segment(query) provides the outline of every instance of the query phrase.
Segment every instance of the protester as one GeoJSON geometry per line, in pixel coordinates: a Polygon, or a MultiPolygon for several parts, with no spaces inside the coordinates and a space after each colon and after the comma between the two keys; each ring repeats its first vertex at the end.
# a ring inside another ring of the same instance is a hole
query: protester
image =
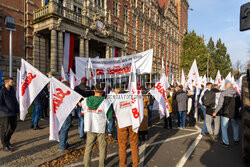
{"type": "Polygon", "coordinates": [[[151,84],[148,84],[148,88],[147,95],[149,99],[148,112],[148,126],[151,126],[152,116],[152,112],[154,100],[154,97],[150,94],[149,90],[153,87],[152,86],[151,84]]]}
{"type": "MultiPolygon", "coordinates": [[[[131,116],[132,108],[131,104],[130,99],[124,98],[116,98],[113,103],[114,110],[116,114],[116,116],[118,123],[117,129],[118,133],[119,156],[120,161],[119,162],[119,166],[122,167],[127,167],[127,163],[126,165],[127,159],[127,147],[128,137],[129,139],[132,155],[133,167],[138,167],[139,165],[138,143],[138,134],[133,131],[132,128],[132,123],[131,116]]],[[[115,87],[115,94],[118,95],[127,95],[126,93],[120,94],[122,93],[121,91],[122,89],[120,84],[116,84],[115,87]]]]}
{"type": "Polygon", "coordinates": [[[187,94],[183,91],[183,87],[182,85],[178,85],[177,87],[176,98],[177,106],[178,116],[179,114],[178,128],[185,128],[186,124],[186,120],[187,104],[188,97],[187,94]]]}
{"type": "Polygon", "coordinates": [[[201,93],[200,96],[199,101],[203,116],[203,125],[201,133],[204,137],[207,133],[208,134],[207,128],[206,125],[206,120],[205,122],[206,118],[206,108],[203,104],[202,99],[204,94],[207,89],[206,87],[201,93]]]}
{"type": "Polygon", "coordinates": [[[212,83],[208,82],[206,85],[207,90],[205,92],[202,98],[202,102],[203,104],[206,108],[206,115],[205,120],[207,129],[209,133],[211,139],[213,140],[217,139],[218,134],[219,132],[220,118],[219,116],[215,117],[213,117],[213,113],[215,108],[216,98],[215,92],[216,93],[220,91],[218,90],[212,89],[212,83]],[[212,126],[212,121],[214,124],[213,128],[212,126]]]}
{"type": "MultiPolygon", "coordinates": [[[[91,89],[86,85],[86,81],[87,81],[85,77],[83,77],[80,84],[74,88],[75,91],[85,98],[91,96],[93,93],[91,89]]],[[[76,108],[76,113],[78,117],[78,129],[81,140],[82,139],[85,137],[84,130],[84,115],[81,114],[81,108],[78,104],[76,108]]],[[[83,100],[82,98],[79,103],[83,100]]]]}
{"type": "Polygon", "coordinates": [[[17,101],[16,96],[15,90],[13,86],[14,86],[13,78],[8,77],[4,79],[4,84],[1,89],[0,92],[0,108],[1,128],[1,140],[4,152],[5,151],[12,151],[11,145],[10,141],[11,137],[15,130],[17,125],[17,114],[19,111],[19,106],[17,101]]]}
{"type": "Polygon", "coordinates": [[[228,130],[228,123],[230,119],[232,124],[233,130],[233,136],[234,142],[235,144],[239,144],[239,125],[237,119],[239,118],[240,98],[238,94],[237,96],[237,93],[234,88],[233,88],[231,83],[226,83],[225,87],[225,91],[222,92],[219,99],[218,106],[217,106],[213,114],[214,118],[220,110],[221,114],[221,121],[222,139],[221,144],[226,147],[229,147],[229,142],[227,128],[228,130]]]}
{"type": "Polygon", "coordinates": [[[42,118],[48,117],[48,113],[49,101],[49,93],[47,85],[46,85],[43,90],[43,91],[45,95],[43,99],[42,106],[42,118]]]}
{"type": "Polygon", "coordinates": [[[33,104],[32,122],[31,128],[33,128],[35,130],[41,129],[38,124],[39,122],[39,120],[42,114],[42,109],[43,101],[46,95],[42,89],[38,95],[37,95],[32,104],[33,104]]]}
{"type": "MultiPolygon", "coordinates": [[[[60,131],[59,141],[59,145],[60,149],[59,147],[60,152],[67,153],[68,153],[72,150],[68,149],[69,147],[68,140],[67,142],[68,138],[68,134],[72,121],[72,113],[70,113],[63,124],[60,131]]],[[[63,81],[64,84],[69,87],[69,82],[67,81],[63,81]]]]}
{"type": "Polygon", "coordinates": [[[189,118],[189,125],[190,127],[194,127],[196,123],[196,121],[194,117],[195,109],[195,97],[194,92],[190,90],[189,92],[188,90],[188,107],[187,114],[189,118]]]}
{"type": "Polygon", "coordinates": [[[143,87],[141,87],[143,96],[144,106],[144,116],[139,128],[139,137],[140,141],[144,141],[147,140],[148,132],[148,107],[150,103],[150,101],[147,95],[146,94],[146,89],[143,87]]]}
{"type": "Polygon", "coordinates": [[[165,124],[164,123],[164,128],[168,129],[172,129],[172,96],[171,98],[170,93],[171,92],[167,91],[167,95],[168,103],[170,108],[169,111],[169,116],[167,119],[165,116],[164,120],[165,124]]]}
{"type": "Polygon", "coordinates": [[[107,119],[108,119],[112,118],[113,114],[113,110],[111,106],[110,102],[102,97],[102,95],[104,92],[104,86],[101,84],[97,84],[95,87],[94,91],[94,95],[84,99],[81,103],[84,115],[85,115],[84,120],[85,124],[84,131],[87,132],[87,136],[85,152],[84,157],[84,165],[85,167],[89,167],[90,165],[90,157],[92,153],[92,149],[94,145],[96,140],[98,141],[99,149],[99,167],[104,167],[104,163],[106,156],[107,145],[106,136],[105,129],[106,131],[107,119]]]}

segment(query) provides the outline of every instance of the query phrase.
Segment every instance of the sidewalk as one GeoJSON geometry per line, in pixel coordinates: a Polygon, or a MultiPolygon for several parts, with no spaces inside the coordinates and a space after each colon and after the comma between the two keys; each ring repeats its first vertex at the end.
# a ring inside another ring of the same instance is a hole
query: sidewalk
{"type": "MultiPolygon", "coordinates": [[[[73,152],[66,154],[59,152],[59,143],[56,141],[49,141],[49,119],[48,118],[39,121],[39,126],[44,129],[38,130],[34,130],[30,128],[31,124],[31,118],[24,121],[18,121],[17,128],[14,133],[10,141],[14,148],[14,152],[4,152],[2,149],[2,145],[0,142],[0,166],[14,167],[27,166],[33,167],[36,166],[60,166],[68,162],[77,160],[78,158],[84,154],[85,142],[79,138],[78,129],[78,123],[76,118],[74,118],[72,124],[74,125],[70,129],[69,134],[68,141],[73,152]]],[[[158,112],[152,112],[152,119],[158,118],[158,112]]],[[[108,144],[112,142],[109,138],[108,144]]]]}
{"type": "MultiPolygon", "coordinates": [[[[34,130],[30,128],[31,124],[31,119],[23,121],[18,121],[17,128],[12,137],[10,142],[14,145],[14,151],[10,153],[9,152],[5,152],[1,149],[0,150],[0,166],[9,166],[13,167],[28,166],[36,166],[45,162],[50,161],[65,154],[59,152],[59,143],[56,141],[49,141],[49,122],[48,117],[47,119],[39,121],[39,126],[44,129],[38,130],[34,130]]],[[[69,135],[69,143],[72,149],[77,149],[83,147],[83,141],[79,137],[77,123],[77,119],[73,119],[73,127],[70,128],[69,135]]],[[[2,148],[2,144],[0,144],[0,149],[2,148]]]]}

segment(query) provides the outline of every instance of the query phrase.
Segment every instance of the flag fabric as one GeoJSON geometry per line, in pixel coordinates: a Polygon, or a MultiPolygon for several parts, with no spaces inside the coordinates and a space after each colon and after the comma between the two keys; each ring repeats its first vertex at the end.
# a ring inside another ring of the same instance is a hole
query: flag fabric
{"type": "Polygon", "coordinates": [[[92,85],[96,85],[96,81],[93,68],[92,65],[91,59],[89,57],[88,66],[86,70],[87,85],[87,86],[91,87],[92,85]]]}
{"type": "Polygon", "coordinates": [[[50,80],[50,121],[49,132],[50,130],[49,140],[55,140],[59,141],[59,138],[58,134],[64,122],[68,116],[72,111],[81,98],[81,95],[80,95],[73,90],[68,87],[61,82],[56,79],[57,78],[51,77],[50,80]]]}
{"type": "Polygon", "coordinates": [[[77,77],[72,70],[71,68],[70,70],[70,75],[69,80],[70,88],[73,89],[78,85],[80,84],[81,80],[77,78],[77,77]]]}
{"type": "Polygon", "coordinates": [[[61,81],[67,81],[67,80],[63,66],[61,68],[61,81]]]}
{"type": "Polygon", "coordinates": [[[192,86],[198,87],[200,83],[199,82],[199,74],[197,64],[195,59],[190,69],[188,76],[188,85],[191,90],[192,90],[192,86]]]}
{"type": "Polygon", "coordinates": [[[168,85],[168,78],[166,76],[162,76],[162,78],[155,84],[154,88],[151,89],[150,92],[151,95],[154,96],[154,97],[157,102],[158,103],[154,102],[153,110],[154,109],[154,105],[159,111],[160,117],[161,120],[165,115],[165,117],[169,117],[169,109],[170,109],[167,98],[167,92],[166,92],[168,85]]]}
{"type": "Polygon", "coordinates": [[[24,120],[28,111],[29,106],[30,106],[35,98],[40,92],[47,84],[49,81],[49,79],[47,77],[34,67],[23,59],[21,59],[20,77],[19,86],[20,84],[19,88],[18,93],[19,91],[20,119],[23,120],[24,120]]]}
{"type": "Polygon", "coordinates": [[[16,84],[16,97],[19,103],[19,89],[20,85],[19,87],[20,83],[20,71],[21,70],[17,69],[17,73],[16,84]]]}
{"type": "Polygon", "coordinates": [[[171,82],[172,87],[174,84],[174,75],[172,75],[171,82]]]}
{"type": "Polygon", "coordinates": [[[113,47],[112,50],[112,57],[118,57],[118,48],[117,47],[113,47]]]}
{"type": "Polygon", "coordinates": [[[132,60],[131,69],[131,73],[129,77],[129,91],[132,95],[132,115],[131,113],[132,127],[133,131],[137,133],[139,129],[139,127],[143,119],[144,115],[144,103],[142,95],[140,83],[138,78],[137,80],[136,71],[136,66],[133,58],[132,60]]]}
{"type": "Polygon", "coordinates": [[[213,85],[214,83],[214,79],[213,81],[212,77],[210,77],[210,81],[213,85]]]}
{"type": "Polygon", "coordinates": [[[64,48],[64,53],[63,66],[66,72],[69,73],[71,68],[72,68],[73,63],[74,51],[74,42],[75,38],[73,34],[69,33],[65,33],[64,48]]]}
{"type": "Polygon", "coordinates": [[[242,92],[241,94],[242,85],[242,82],[243,76],[241,76],[234,84],[234,88],[241,97],[242,92]]]}
{"type": "Polygon", "coordinates": [[[217,73],[215,80],[215,84],[221,85],[221,77],[220,70],[218,70],[217,73]]]}
{"type": "Polygon", "coordinates": [[[231,72],[229,72],[229,73],[225,79],[225,82],[230,82],[231,84],[232,80],[231,72]]]}
{"type": "Polygon", "coordinates": [[[181,85],[184,86],[185,86],[185,77],[183,69],[182,70],[181,81],[181,85]]]}

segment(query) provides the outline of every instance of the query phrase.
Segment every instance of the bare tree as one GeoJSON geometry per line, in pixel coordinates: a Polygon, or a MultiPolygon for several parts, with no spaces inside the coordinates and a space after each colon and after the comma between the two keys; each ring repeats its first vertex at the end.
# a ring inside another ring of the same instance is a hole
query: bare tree
{"type": "Polygon", "coordinates": [[[234,71],[239,71],[237,70],[242,71],[242,70],[243,65],[240,60],[238,60],[234,63],[233,67],[234,71]]]}

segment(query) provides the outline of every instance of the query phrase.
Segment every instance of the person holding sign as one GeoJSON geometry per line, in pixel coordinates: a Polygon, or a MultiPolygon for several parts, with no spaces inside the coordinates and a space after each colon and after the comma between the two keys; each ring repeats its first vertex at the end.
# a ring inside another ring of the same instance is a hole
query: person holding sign
{"type": "Polygon", "coordinates": [[[107,120],[112,118],[113,114],[113,110],[110,102],[102,97],[102,95],[104,91],[104,86],[101,84],[97,84],[95,87],[94,91],[94,95],[84,99],[81,103],[82,111],[84,114],[84,131],[87,132],[86,146],[85,150],[84,159],[84,165],[85,167],[89,167],[90,165],[90,158],[93,146],[94,146],[96,140],[98,141],[99,149],[99,167],[104,167],[104,161],[106,157],[107,144],[106,139],[106,133],[105,133],[107,125],[107,120]]]}

